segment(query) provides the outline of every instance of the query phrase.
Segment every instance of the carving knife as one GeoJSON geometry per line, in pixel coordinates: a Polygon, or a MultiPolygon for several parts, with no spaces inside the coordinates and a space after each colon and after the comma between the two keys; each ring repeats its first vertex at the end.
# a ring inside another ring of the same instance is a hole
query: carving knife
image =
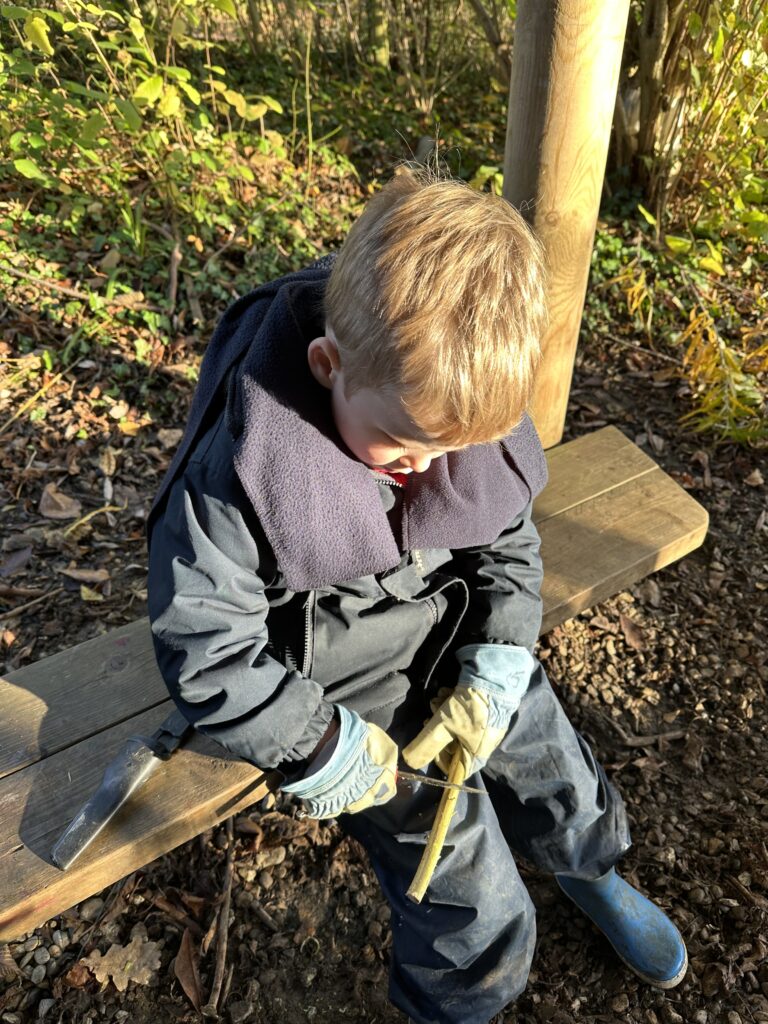
{"type": "Polygon", "coordinates": [[[149,777],[162,761],[166,760],[194,728],[179,711],[175,710],[151,736],[133,736],[128,738],[105,770],[99,787],[83,806],[52,848],[51,857],[54,864],[65,871],[101,831],[129,798],[149,777]]]}

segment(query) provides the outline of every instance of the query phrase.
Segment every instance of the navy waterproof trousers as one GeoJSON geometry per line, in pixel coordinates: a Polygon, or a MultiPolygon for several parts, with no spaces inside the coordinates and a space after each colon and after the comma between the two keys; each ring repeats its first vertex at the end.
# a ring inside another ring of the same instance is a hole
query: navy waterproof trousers
{"type": "MultiPolygon", "coordinates": [[[[570,724],[539,664],[508,732],[482,772],[469,777],[466,784],[487,789],[488,795],[460,793],[443,853],[423,902],[416,906],[407,897],[442,791],[430,785],[400,786],[397,796],[387,803],[358,814],[340,816],[339,825],[365,847],[391,909],[392,943],[390,1000],[419,1024],[484,1024],[520,994],[526,985],[535,943],[535,911],[515,865],[513,850],[544,870],[590,879],[605,873],[629,847],[630,839],[623,803],[586,744],[570,724]]],[[[412,738],[430,712],[418,708],[416,694],[388,731],[401,747],[412,738]]]]}

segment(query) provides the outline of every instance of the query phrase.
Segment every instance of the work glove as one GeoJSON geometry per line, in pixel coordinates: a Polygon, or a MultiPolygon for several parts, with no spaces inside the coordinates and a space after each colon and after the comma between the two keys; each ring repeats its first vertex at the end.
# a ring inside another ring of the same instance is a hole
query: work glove
{"type": "Polygon", "coordinates": [[[522,647],[497,644],[474,644],[461,647],[456,655],[461,667],[457,684],[453,691],[442,691],[431,705],[434,714],[421,731],[403,750],[403,758],[415,770],[421,769],[434,759],[446,775],[458,743],[465,778],[485,766],[489,757],[507,732],[510,720],[526,691],[535,662],[528,650],[522,647]]]}
{"type": "Polygon", "coordinates": [[[397,746],[382,729],[371,723],[367,723],[355,712],[340,705],[335,705],[340,718],[335,748],[330,758],[318,771],[281,787],[284,791],[292,793],[306,802],[308,816],[317,819],[335,817],[341,813],[354,813],[375,805],[385,803],[396,794],[397,746]]]}

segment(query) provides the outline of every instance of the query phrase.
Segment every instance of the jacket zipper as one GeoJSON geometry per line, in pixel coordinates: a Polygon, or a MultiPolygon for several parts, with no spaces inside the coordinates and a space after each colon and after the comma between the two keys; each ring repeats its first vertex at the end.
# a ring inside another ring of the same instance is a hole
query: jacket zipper
{"type": "Polygon", "coordinates": [[[305,606],[305,625],[304,648],[304,655],[301,672],[304,677],[308,677],[311,667],[313,652],[313,615],[316,597],[316,593],[313,589],[309,594],[305,606]]]}

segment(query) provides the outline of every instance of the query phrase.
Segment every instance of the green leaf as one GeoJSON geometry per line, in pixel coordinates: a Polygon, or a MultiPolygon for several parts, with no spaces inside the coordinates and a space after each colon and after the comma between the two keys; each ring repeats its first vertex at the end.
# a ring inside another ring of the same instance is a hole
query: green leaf
{"type": "Polygon", "coordinates": [[[30,60],[22,59],[17,61],[10,69],[10,74],[17,77],[33,75],[35,72],[35,66],[30,60]]]}
{"type": "Polygon", "coordinates": [[[718,33],[714,43],[712,54],[712,58],[715,63],[719,63],[722,56],[724,44],[724,34],[722,24],[718,29],[718,33]]]}
{"type": "Polygon", "coordinates": [[[697,12],[694,11],[689,14],[688,21],[688,29],[692,38],[695,39],[700,35],[703,29],[703,22],[700,16],[697,12]]]}
{"type": "Polygon", "coordinates": [[[246,116],[246,100],[241,94],[231,89],[225,89],[223,94],[228,103],[233,106],[239,116],[245,118],[246,116]]]}
{"type": "Polygon", "coordinates": [[[35,162],[28,158],[21,158],[14,161],[14,166],[18,172],[28,179],[46,181],[48,176],[39,168],[35,162]]]}
{"type": "Polygon", "coordinates": [[[178,85],[196,107],[201,101],[201,95],[198,90],[184,81],[179,80],[178,85]]]}
{"type": "Polygon", "coordinates": [[[237,18],[237,12],[233,0],[213,0],[213,6],[224,13],[235,19],[237,18]]]}
{"type": "Polygon", "coordinates": [[[271,97],[266,95],[258,95],[256,98],[260,100],[271,110],[276,113],[281,114],[283,113],[283,107],[278,101],[271,97]]]}
{"type": "Polygon", "coordinates": [[[638,209],[644,218],[650,225],[654,226],[658,223],[656,219],[642,204],[638,204],[638,209]]]}
{"type": "Polygon", "coordinates": [[[146,103],[152,105],[159,99],[163,90],[163,80],[161,75],[154,75],[141,83],[133,93],[133,101],[140,103],[146,103]]]}
{"type": "Polygon", "coordinates": [[[101,113],[95,113],[88,118],[83,124],[80,131],[79,141],[83,145],[88,146],[92,146],[100,133],[108,123],[101,113]]]}
{"type": "Polygon", "coordinates": [[[38,16],[31,15],[24,21],[24,30],[25,34],[31,43],[38,49],[42,51],[45,55],[51,56],[55,53],[48,37],[48,30],[46,22],[38,16]]]}
{"type": "Polygon", "coordinates": [[[171,85],[165,87],[162,97],[158,106],[158,111],[161,116],[172,117],[177,114],[181,106],[179,93],[175,86],[171,85]]]}
{"type": "Polygon", "coordinates": [[[719,262],[708,256],[700,259],[699,262],[699,266],[703,269],[713,272],[721,276],[725,276],[725,271],[721,262],[719,262]]]}
{"type": "Polygon", "coordinates": [[[10,20],[16,20],[25,19],[30,16],[32,12],[26,8],[14,5],[2,5],[0,8],[0,13],[4,17],[10,20]]]}
{"type": "Polygon", "coordinates": [[[264,116],[268,108],[266,104],[262,102],[262,103],[251,104],[251,103],[246,104],[244,116],[246,120],[256,120],[264,116]]]}
{"type": "Polygon", "coordinates": [[[686,238],[666,234],[665,239],[666,244],[671,251],[677,253],[689,253],[693,244],[691,240],[686,238]]]}
{"type": "Polygon", "coordinates": [[[128,101],[117,98],[113,101],[118,110],[122,115],[130,131],[137,131],[141,128],[142,122],[141,116],[133,104],[128,101]]]}

